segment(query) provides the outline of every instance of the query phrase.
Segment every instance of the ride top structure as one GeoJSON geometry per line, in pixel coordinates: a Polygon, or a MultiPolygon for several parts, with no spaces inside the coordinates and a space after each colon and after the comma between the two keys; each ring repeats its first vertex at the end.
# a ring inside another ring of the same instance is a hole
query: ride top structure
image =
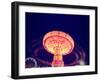
{"type": "Polygon", "coordinates": [[[54,55],[52,63],[52,67],[60,67],[64,66],[63,55],[71,54],[72,50],[73,52],[74,46],[74,41],[72,37],[68,34],[64,32],[60,31],[50,31],[52,32],[48,32],[47,35],[46,33],[43,39],[43,45],[45,49],[45,50],[54,55]]]}

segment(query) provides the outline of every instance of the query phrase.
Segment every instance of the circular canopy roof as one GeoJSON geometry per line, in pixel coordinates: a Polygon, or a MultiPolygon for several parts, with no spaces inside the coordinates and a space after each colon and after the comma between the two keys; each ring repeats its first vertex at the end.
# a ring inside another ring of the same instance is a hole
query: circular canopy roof
{"type": "Polygon", "coordinates": [[[70,35],[61,31],[52,31],[50,32],[49,32],[44,36],[43,41],[43,45],[45,49],[49,52],[53,54],[62,54],[63,55],[71,53],[74,47],[74,41],[70,35]]]}

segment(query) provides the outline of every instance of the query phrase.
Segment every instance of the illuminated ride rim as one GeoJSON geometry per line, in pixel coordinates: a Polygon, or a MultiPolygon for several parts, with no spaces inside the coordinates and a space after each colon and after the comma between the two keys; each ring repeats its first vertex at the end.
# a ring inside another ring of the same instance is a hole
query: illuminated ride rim
{"type": "Polygon", "coordinates": [[[54,54],[54,55],[58,53],[62,55],[70,54],[72,51],[74,47],[74,41],[70,35],[65,33],[61,31],[53,31],[49,32],[44,36],[43,41],[43,45],[46,50],[52,54],[54,54]]]}
{"type": "Polygon", "coordinates": [[[25,59],[25,64],[26,62],[25,68],[38,67],[37,65],[37,61],[33,58],[31,57],[29,57],[25,59]]]}

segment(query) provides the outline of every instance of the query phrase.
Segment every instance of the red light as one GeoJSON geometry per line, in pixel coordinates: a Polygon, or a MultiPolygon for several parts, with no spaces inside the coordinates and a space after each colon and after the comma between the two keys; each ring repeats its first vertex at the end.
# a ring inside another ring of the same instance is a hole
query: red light
{"type": "Polygon", "coordinates": [[[63,60],[62,55],[70,54],[74,48],[74,41],[70,35],[61,31],[53,31],[49,32],[44,36],[43,41],[43,45],[46,50],[52,54],[54,54],[54,59],[52,63],[52,66],[64,66],[64,64],[63,60]]]}

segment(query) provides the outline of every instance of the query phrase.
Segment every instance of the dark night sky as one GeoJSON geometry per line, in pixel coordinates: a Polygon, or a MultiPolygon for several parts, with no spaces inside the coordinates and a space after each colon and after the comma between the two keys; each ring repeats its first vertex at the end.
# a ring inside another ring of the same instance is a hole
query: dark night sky
{"type": "MultiPolygon", "coordinates": [[[[26,12],[26,20],[25,18],[26,26],[26,44],[25,42],[26,46],[26,58],[31,56],[34,57],[34,53],[35,49],[39,49],[37,48],[42,47],[42,41],[43,37],[47,32],[55,30],[59,30],[70,34],[73,38],[75,42],[76,43],[80,45],[82,47],[86,54],[86,60],[85,60],[88,65],[89,63],[89,16],[87,15],[78,15],[60,14],[38,13],[32,13],[26,12]]],[[[38,55],[38,57],[44,60],[51,62],[53,56],[47,52],[43,49],[42,49],[38,55]]],[[[39,66],[42,66],[42,64],[39,62],[37,63],[41,65],[39,66]]],[[[43,65],[43,66],[47,66],[45,65],[43,65]]]]}

